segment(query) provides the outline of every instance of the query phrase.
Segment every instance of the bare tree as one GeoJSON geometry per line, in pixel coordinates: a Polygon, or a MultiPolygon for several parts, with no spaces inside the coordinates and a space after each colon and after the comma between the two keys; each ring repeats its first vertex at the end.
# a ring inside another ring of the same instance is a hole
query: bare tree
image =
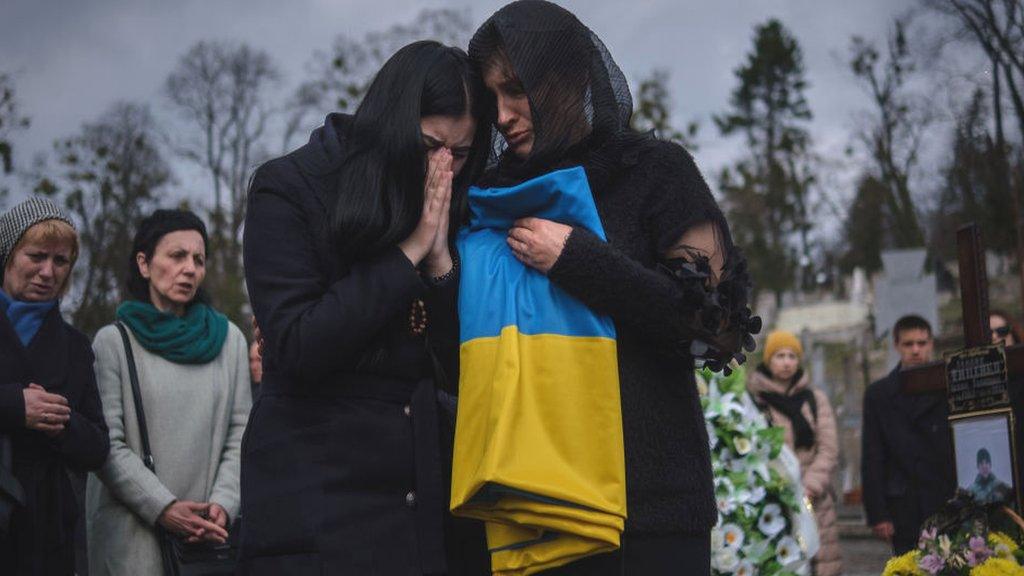
{"type": "MultiPolygon", "coordinates": [[[[28,128],[30,119],[22,114],[17,98],[13,78],[8,74],[0,72],[0,176],[9,175],[14,171],[13,154],[13,145],[11,138],[14,132],[28,128]]],[[[0,201],[7,193],[7,188],[0,185],[0,201]]]]}
{"type": "Polygon", "coordinates": [[[411,23],[395,25],[383,31],[367,33],[363,38],[355,39],[342,35],[337,36],[330,50],[326,52],[319,51],[315,53],[309,66],[310,78],[298,87],[288,106],[290,113],[286,121],[283,144],[285,150],[291,147],[293,138],[312,128],[328,112],[351,112],[356,109],[378,70],[391,55],[403,46],[417,40],[433,40],[453,46],[466,46],[473,26],[468,10],[445,9],[424,9],[411,23]]]}
{"type": "Polygon", "coordinates": [[[184,124],[188,138],[177,146],[178,153],[201,168],[209,176],[213,194],[213,206],[209,214],[211,226],[210,290],[221,309],[235,321],[240,321],[245,300],[241,267],[241,228],[244,222],[246,190],[250,172],[269,156],[265,143],[269,123],[275,111],[269,102],[280,75],[268,53],[242,44],[202,41],[191,47],[182,57],[165,82],[165,92],[184,124]]]}
{"type": "Polygon", "coordinates": [[[1016,235],[1016,248],[1022,295],[1024,295],[1024,213],[1021,206],[1021,188],[1024,184],[1024,0],[922,0],[923,4],[934,11],[948,16],[957,26],[956,35],[980,48],[990,62],[992,87],[990,91],[995,130],[995,185],[1009,193],[1012,199],[1012,210],[1016,235]],[[1011,105],[1016,117],[1020,140],[1016,162],[1011,160],[1012,151],[1005,136],[1003,106],[1003,86],[1008,92],[1011,105]]]}
{"type": "Polygon", "coordinates": [[[76,135],[54,142],[55,162],[38,168],[42,176],[37,176],[35,192],[60,199],[78,225],[81,251],[72,296],[74,310],[72,316],[75,325],[89,334],[113,320],[115,308],[125,295],[121,292],[129,260],[129,254],[136,224],[156,203],[156,198],[171,178],[170,169],[157,143],[157,133],[152,116],[147,106],[123,102],[116,104],[95,122],[85,124],[76,135]]]}
{"type": "Polygon", "coordinates": [[[866,89],[871,99],[873,110],[866,115],[865,128],[857,135],[874,164],[873,175],[886,189],[885,199],[886,211],[892,224],[893,242],[900,247],[923,246],[924,238],[910,184],[910,179],[919,162],[922,140],[933,119],[932,108],[926,100],[915,95],[909,85],[910,76],[915,72],[915,63],[905,36],[907,21],[897,18],[887,39],[885,54],[880,53],[875,45],[858,36],[852,37],[849,63],[853,73],[866,89]]]}

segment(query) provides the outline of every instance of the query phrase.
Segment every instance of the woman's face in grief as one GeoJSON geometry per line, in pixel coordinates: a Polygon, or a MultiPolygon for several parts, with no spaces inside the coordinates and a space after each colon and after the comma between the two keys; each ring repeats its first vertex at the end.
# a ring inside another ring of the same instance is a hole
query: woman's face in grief
{"type": "Polygon", "coordinates": [[[442,148],[448,148],[452,154],[452,168],[453,176],[457,176],[465,164],[471,150],[475,133],[476,124],[474,118],[467,113],[460,117],[440,116],[441,115],[428,116],[421,119],[421,131],[423,143],[429,157],[433,151],[442,148]]]}
{"type": "Polygon", "coordinates": [[[201,234],[194,230],[179,230],[164,235],[158,243],[150,260],[146,261],[145,255],[140,252],[135,256],[142,277],[149,281],[150,295],[153,305],[163,311],[178,314],[183,313],[186,305],[193,300],[205,276],[205,246],[201,234]]]}
{"type": "Polygon", "coordinates": [[[21,241],[9,258],[3,277],[3,290],[13,299],[28,302],[42,302],[57,299],[62,292],[72,267],[72,246],[62,240],[34,241],[21,241]]]}
{"type": "Polygon", "coordinates": [[[782,348],[773,354],[769,360],[768,368],[774,379],[781,381],[788,381],[795,375],[799,367],[799,358],[793,350],[786,348],[782,348]]]}
{"type": "Polygon", "coordinates": [[[534,133],[529,100],[520,80],[516,76],[507,60],[501,55],[495,55],[485,68],[483,80],[486,86],[495,96],[497,112],[497,126],[507,142],[512,153],[521,158],[528,158],[534,143],[534,133]]]}
{"type": "Polygon", "coordinates": [[[1006,319],[1000,315],[990,315],[990,325],[992,344],[1001,344],[1008,346],[1016,344],[1014,336],[1006,319]]]}

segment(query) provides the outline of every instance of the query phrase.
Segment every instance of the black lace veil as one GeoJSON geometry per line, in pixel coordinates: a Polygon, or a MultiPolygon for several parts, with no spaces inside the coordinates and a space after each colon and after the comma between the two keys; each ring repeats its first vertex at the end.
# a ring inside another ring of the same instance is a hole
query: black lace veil
{"type": "MultiPolygon", "coordinates": [[[[488,173],[479,184],[486,186],[509,186],[555,169],[573,165],[583,165],[595,194],[600,194],[602,186],[619,170],[635,164],[644,147],[655,141],[652,134],[635,132],[630,126],[633,104],[627,81],[602,41],[571,12],[546,0],[517,0],[496,11],[475,33],[469,44],[469,57],[479,71],[498,66],[510,78],[518,79],[529,101],[534,139],[532,149],[525,159],[513,154],[496,126],[497,111],[494,95],[488,91],[482,108],[492,124],[492,149],[488,173]]],[[[685,249],[687,256],[666,261],[661,267],[682,285],[686,307],[696,312],[693,320],[701,336],[690,350],[694,356],[707,358],[713,367],[722,367],[734,355],[742,361],[741,348],[754,349],[750,334],[759,331],[760,322],[747,307],[750,284],[745,258],[732,242],[727,223],[709,191],[687,207],[697,219],[688,224],[699,224],[702,218],[713,222],[714,246],[710,251],[685,249]],[[716,251],[725,263],[721,275],[708,265],[716,251]]]]}
{"type": "MultiPolygon", "coordinates": [[[[508,179],[523,179],[543,172],[568,160],[585,161],[589,153],[607,148],[623,138],[640,141],[643,136],[632,132],[629,127],[633,106],[627,81],[601,40],[571,13],[557,5],[541,0],[519,0],[500,9],[480,27],[470,41],[469,56],[480,69],[502,64],[509,65],[529,98],[535,139],[529,157],[522,160],[507,152],[505,140],[496,129],[493,134],[492,166],[497,165],[500,173],[508,179]]],[[[495,118],[493,96],[488,112],[495,118]]]]}

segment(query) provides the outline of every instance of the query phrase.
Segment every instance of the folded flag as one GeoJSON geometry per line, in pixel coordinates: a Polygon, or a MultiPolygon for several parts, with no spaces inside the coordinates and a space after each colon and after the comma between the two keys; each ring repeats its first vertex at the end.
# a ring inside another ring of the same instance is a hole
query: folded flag
{"type": "Polygon", "coordinates": [[[454,454],[451,508],[454,514],[485,521],[494,574],[505,576],[527,575],[618,548],[626,516],[624,456],[615,333],[611,319],[597,314],[550,282],[546,276],[518,262],[505,241],[515,219],[534,216],[585,228],[606,240],[583,167],[555,171],[509,188],[469,189],[470,222],[456,238],[462,264],[459,300],[460,328],[460,383],[454,454]]]}

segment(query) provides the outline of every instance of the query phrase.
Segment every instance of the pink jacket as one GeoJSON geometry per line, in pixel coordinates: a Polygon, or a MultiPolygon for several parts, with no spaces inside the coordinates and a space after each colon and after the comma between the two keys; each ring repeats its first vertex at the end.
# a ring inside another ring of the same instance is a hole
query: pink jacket
{"type": "Polygon", "coordinates": [[[842,572],[835,504],[830,488],[832,474],[838,463],[838,438],[835,416],[828,398],[821,390],[811,387],[809,377],[805,374],[789,389],[775,382],[756,369],[748,374],[747,389],[770,420],[770,425],[783,427],[785,431],[785,441],[796,453],[801,465],[802,484],[813,504],[818,525],[821,547],[814,561],[814,571],[817,576],[833,576],[842,572]],[[818,415],[816,420],[808,402],[802,408],[802,412],[814,430],[815,443],[811,448],[795,448],[792,425],[788,417],[767,405],[759,398],[760,394],[767,392],[792,395],[809,388],[813,391],[818,415]]]}

